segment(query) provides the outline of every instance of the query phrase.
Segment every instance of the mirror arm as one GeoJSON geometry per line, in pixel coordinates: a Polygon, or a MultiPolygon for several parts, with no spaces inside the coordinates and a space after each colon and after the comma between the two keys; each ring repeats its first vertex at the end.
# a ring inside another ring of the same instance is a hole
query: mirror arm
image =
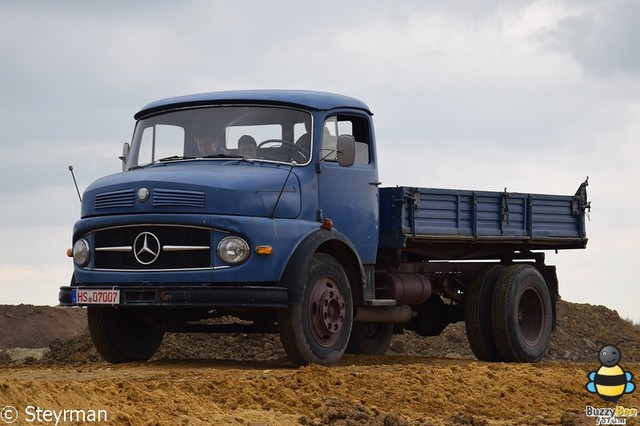
{"type": "Polygon", "coordinates": [[[321,161],[323,161],[331,155],[335,153],[341,153],[344,151],[342,150],[334,149],[324,148],[326,149],[321,149],[321,153],[323,151],[329,151],[325,156],[321,158],[321,161]]]}

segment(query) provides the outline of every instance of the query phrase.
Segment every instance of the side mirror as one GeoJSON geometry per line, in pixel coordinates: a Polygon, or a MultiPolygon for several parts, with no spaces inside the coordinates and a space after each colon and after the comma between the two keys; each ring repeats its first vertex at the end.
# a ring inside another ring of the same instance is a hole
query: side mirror
{"type": "Polygon", "coordinates": [[[128,169],[127,165],[129,157],[130,150],[131,148],[129,143],[125,142],[123,146],[122,156],[118,157],[122,162],[122,170],[125,171],[128,169]]]}
{"type": "Polygon", "coordinates": [[[337,161],[340,166],[349,167],[353,165],[355,160],[355,138],[351,135],[339,135],[337,141],[337,161]]]}

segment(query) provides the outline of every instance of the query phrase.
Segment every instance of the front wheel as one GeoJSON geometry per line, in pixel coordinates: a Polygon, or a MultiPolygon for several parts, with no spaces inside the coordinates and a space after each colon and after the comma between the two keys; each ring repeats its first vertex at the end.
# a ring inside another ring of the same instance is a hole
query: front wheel
{"type": "Polygon", "coordinates": [[[525,264],[518,264],[507,267],[500,276],[492,298],[492,329],[497,347],[504,361],[509,362],[535,362],[541,359],[546,349],[551,336],[553,321],[552,303],[548,288],[541,274],[535,267],[525,264]]]}
{"type": "Polygon", "coordinates": [[[155,354],[163,339],[165,333],[152,328],[148,323],[138,312],[128,309],[115,309],[111,307],[105,307],[89,306],[87,313],[89,330],[95,346],[99,354],[108,362],[117,363],[147,361],[155,354]]]}
{"type": "Polygon", "coordinates": [[[289,308],[278,310],[278,328],[283,346],[290,360],[299,365],[318,364],[328,366],[334,365],[342,356],[347,346],[352,329],[353,311],[352,297],[346,274],[338,261],[331,256],[319,253],[313,256],[305,272],[297,284],[302,286],[298,300],[291,301],[289,308]]]}

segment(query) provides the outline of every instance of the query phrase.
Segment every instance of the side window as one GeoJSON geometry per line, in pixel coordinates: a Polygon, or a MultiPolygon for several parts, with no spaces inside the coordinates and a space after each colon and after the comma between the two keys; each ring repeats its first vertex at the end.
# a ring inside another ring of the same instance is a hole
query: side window
{"type": "Polygon", "coordinates": [[[353,135],[356,142],[356,149],[355,164],[369,164],[371,159],[370,152],[370,139],[369,122],[365,117],[346,115],[338,115],[327,118],[324,123],[322,143],[322,152],[321,154],[325,161],[337,161],[337,153],[336,151],[337,137],[341,135],[353,135]]]}
{"type": "Polygon", "coordinates": [[[162,158],[173,156],[180,156],[184,155],[184,146],[185,136],[183,127],[168,125],[156,125],[144,129],[140,142],[140,147],[138,155],[137,164],[147,164],[162,158]]]}

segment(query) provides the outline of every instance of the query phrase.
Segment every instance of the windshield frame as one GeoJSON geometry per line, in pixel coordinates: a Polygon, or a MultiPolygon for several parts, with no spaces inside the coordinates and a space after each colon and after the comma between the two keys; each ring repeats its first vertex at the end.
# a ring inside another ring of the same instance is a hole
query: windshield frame
{"type": "Polygon", "coordinates": [[[250,103],[232,104],[221,104],[185,107],[168,109],[139,119],[136,123],[133,134],[126,169],[135,169],[161,163],[192,161],[243,160],[302,166],[309,164],[313,156],[313,114],[307,110],[288,106],[250,103]],[[257,151],[255,156],[241,155],[237,140],[229,140],[230,137],[237,137],[239,128],[244,131],[255,140],[257,148],[266,141],[273,141],[257,151]],[[197,141],[202,137],[218,139],[218,151],[206,153],[201,152],[202,144],[197,141]],[[298,145],[304,136],[308,154],[299,154],[294,158],[292,145],[298,145]],[[277,132],[278,125],[281,129],[278,137],[273,137],[277,132]],[[290,152],[290,158],[285,155],[290,152]]]}

